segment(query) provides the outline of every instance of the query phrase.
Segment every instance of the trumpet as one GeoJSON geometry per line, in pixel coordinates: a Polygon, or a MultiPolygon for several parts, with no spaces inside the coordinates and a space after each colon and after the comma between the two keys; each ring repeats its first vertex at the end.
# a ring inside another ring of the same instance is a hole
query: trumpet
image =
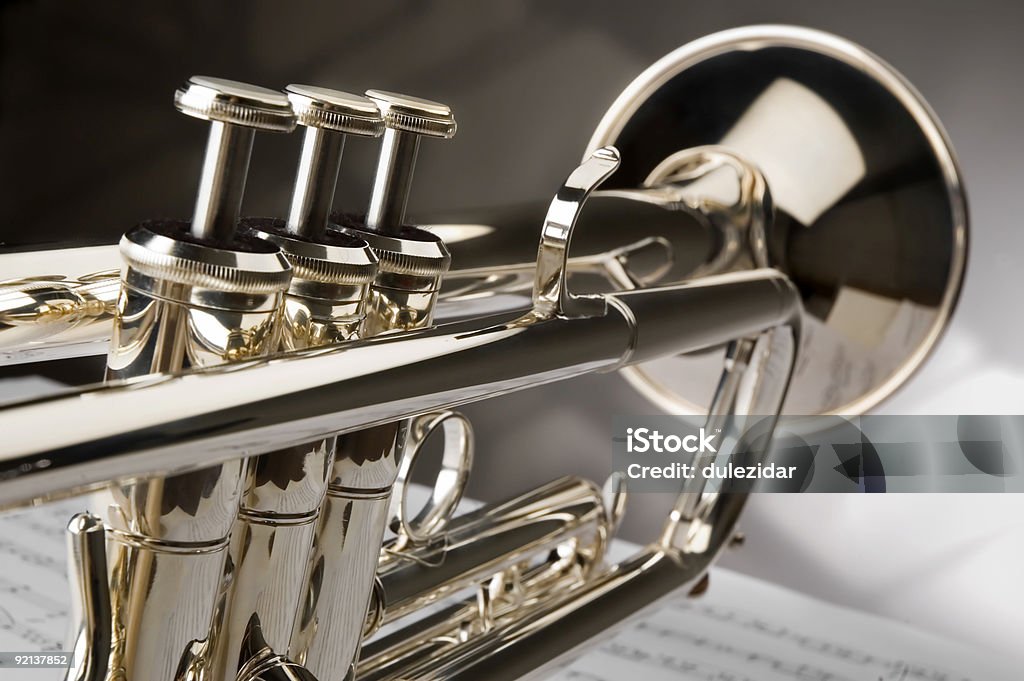
{"type": "Polygon", "coordinates": [[[559,479],[499,503],[459,513],[479,443],[460,405],[590,373],[621,372],[659,411],[706,417],[705,427],[729,435],[731,457],[753,465],[768,459],[775,416],[782,414],[858,414],[875,407],[909,379],[938,341],[956,305],[966,259],[967,205],[952,149],[934,113],[908,83],[882,60],[843,39],[808,29],[761,25],[710,35],[668,54],[630,84],[601,119],[579,164],[545,203],[412,217],[406,206],[422,139],[447,140],[458,131],[454,112],[444,104],[379,89],[356,95],[303,84],[280,91],[195,75],[175,95],[176,109],[211,125],[192,219],[147,221],[128,230],[117,246],[0,255],[0,266],[14,278],[0,284],[0,364],[30,363],[107,353],[106,372],[92,384],[0,407],[0,510],[88,494],[90,509],[68,522],[75,661],[66,678],[76,681],[231,681],[540,678],[594,640],[677,590],[705,589],[708,570],[733,538],[748,492],[729,480],[710,491],[698,479],[684,482],[669,517],[637,554],[615,563],[608,552],[627,506],[628,479],[616,473],[599,484],[574,477],[559,479]],[[256,131],[286,133],[304,130],[292,199],[283,217],[241,217],[241,204],[256,131]],[[333,210],[348,135],[381,138],[381,150],[366,214],[333,210]],[[434,433],[443,433],[444,450],[427,502],[414,509],[410,474],[434,433]]]}

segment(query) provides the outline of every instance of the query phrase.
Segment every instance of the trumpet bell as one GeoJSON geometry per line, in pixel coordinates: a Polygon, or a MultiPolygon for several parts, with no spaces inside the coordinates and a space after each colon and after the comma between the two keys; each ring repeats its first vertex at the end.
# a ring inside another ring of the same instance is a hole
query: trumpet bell
{"type": "MultiPolygon", "coordinates": [[[[963,188],[951,147],[936,117],[916,91],[889,66],[864,49],[829,34],[795,27],[763,26],[726,31],[692,42],[660,60],[630,84],[601,120],[586,153],[609,144],[619,148],[623,164],[604,188],[630,189],[656,185],[686,171],[676,152],[712,144],[735,154],[761,170],[774,204],[774,221],[767,224],[767,264],[786,272],[801,292],[805,308],[805,339],[784,412],[796,414],[861,414],[894,393],[925,360],[949,322],[963,279],[967,242],[967,213],[963,188]]],[[[625,370],[629,381],[666,412],[684,414],[706,411],[722,363],[718,352],[670,358],[625,370]]]]}

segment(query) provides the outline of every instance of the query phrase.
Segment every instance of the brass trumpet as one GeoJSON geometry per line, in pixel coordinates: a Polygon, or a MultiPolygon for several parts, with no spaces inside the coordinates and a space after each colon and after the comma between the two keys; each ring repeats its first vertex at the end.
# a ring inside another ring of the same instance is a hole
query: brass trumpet
{"type": "Polygon", "coordinates": [[[146,222],[126,232],[119,246],[0,256],[12,279],[0,286],[0,363],[17,363],[107,353],[106,381],[0,408],[0,509],[89,493],[92,510],[69,523],[77,658],[69,680],[532,679],[669,593],[697,586],[732,535],[747,496],[727,483],[716,492],[687,480],[666,523],[637,555],[615,564],[606,553],[625,510],[626,481],[557,480],[501,503],[458,514],[477,443],[459,405],[589,373],[620,371],[661,411],[704,415],[755,462],[764,459],[771,441],[749,430],[748,415],[862,413],[906,382],[937,342],[955,306],[965,265],[967,217],[963,190],[951,148],[935,116],[908,83],[875,56],[837,37],[805,29],[764,25],[713,34],[668,54],[629,85],[601,120],[584,155],[549,203],[406,218],[406,201],[422,137],[445,139],[457,133],[454,113],[443,104],[374,89],[364,97],[296,84],[281,92],[196,76],[175,94],[178,110],[212,123],[193,219],[146,222]],[[254,131],[286,132],[305,129],[292,203],[282,218],[239,218],[254,131]],[[346,135],[382,136],[380,158],[366,215],[332,212],[346,135]],[[446,445],[428,503],[413,510],[409,473],[430,434],[443,431],[446,445]],[[62,276],[42,276],[58,258],[69,270],[62,276]]]}

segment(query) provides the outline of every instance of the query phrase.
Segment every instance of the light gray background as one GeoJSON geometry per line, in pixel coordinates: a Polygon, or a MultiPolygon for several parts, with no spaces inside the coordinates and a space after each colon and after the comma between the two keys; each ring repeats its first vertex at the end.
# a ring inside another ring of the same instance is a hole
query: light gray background
{"type": "MultiPolygon", "coordinates": [[[[110,242],[127,227],[146,216],[190,214],[203,127],[172,112],[169,94],[190,73],[210,73],[279,87],[289,82],[308,82],[355,90],[378,86],[450,102],[461,122],[458,137],[450,143],[425,143],[412,202],[418,208],[483,205],[549,196],[576,160],[602,112],[628,82],[661,55],[707,32],[751,23],[782,22],[829,30],[860,43],[897,67],[919,88],[944,122],[960,158],[969,194],[972,222],[969,268],[961,303],[945,342],[914,382],[884,407],[891,413],[1022,413],[1024,378],[1018,298],[1024,290],[1020,213],[1024,47],[1024,6],[1014,2],[806,2],[771,0],[732,2],[536,2],[209,3],[142,4],[17,2],[4,6],[0,74],[0,178],[7,215],[0,238],[10,244],[93,239],[110,242]]],[[[1019,567],[1024,556],[1024,504],[1019,497],[917,496],[876,498],[781,496],[754,499],[744,522],[749,544],[726,557],[725,564],[828,599],[893,616],[985,646],[1018,654],[1024,596],[1019,567]]],[[[601,376],[532,391],[468,408],[479,430],[480,454],[470,493],[488,500],[512,493],[568,472],[600,478],[608,471],[610,415],[651,411],[617,376],[601,376]]],[[[298,140],[264,137],[257,144],[246,209],[251,214],[281,213],[286,203],[298,140]]],[[[353,143],[343,173],[342,205],[358,207],[365,201],[374,145],[353,143]]],[[[635,503],[623,532],[633,540],[650,537],[659,523],[664,498],[646,498],[635,503]]]]}

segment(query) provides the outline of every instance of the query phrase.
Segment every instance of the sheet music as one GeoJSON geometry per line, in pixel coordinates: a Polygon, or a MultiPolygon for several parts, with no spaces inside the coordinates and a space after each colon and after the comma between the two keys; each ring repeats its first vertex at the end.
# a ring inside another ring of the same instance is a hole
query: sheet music
{"type": "MultiPolygon", "coordinates": [[[[0,515],[0,651],[19,652],[43,652],[63,649],[69,623],[70,594],[68,589],[64,531],[70,516],[84,509],[82,500],[78,499],[0,515]]],[[[64,670],[49,668],[17,669],[0,669],[0,678],[4,681],[56,681],[63,678],[64,670]]]]}
{"type": "Polygon", "coordinates": [[[1012,681],[1024,678],[1024,668],[1007,658],[948,640],[891,620],[837,606],[728,570],[714,569],[709,592],[694,600],[681,593],[672,597],[604,643],[549,677],[553,681],[620,681],[625,678],[658,681],[693,679],[703,681],[1012,681]]]}
{"type": "MultiPolygon", "coordinates": [[[[675,595],[549,677],[553,681],[615,681],[638,679],[657,681],[692,679],[703,681],[1017,681],[1024,677],[1024,671],[1007,658],[938,637],[893,621],[835,606],[728,570],[715,569],[711,576],[711,589],[697,600],[675,595]]],[[[56,651],[64,646],[69,608],[63,529],[70,515],[84,509],[81,498],[0,516],[0,651],[56,651]]],[[[61,669],[2,669],[0,677],[4,681],[56,681],[64,677],[61,669]]],[[[617,555],[627,555],[635,548],[623,542],[614,548],[617,555]]]]}

